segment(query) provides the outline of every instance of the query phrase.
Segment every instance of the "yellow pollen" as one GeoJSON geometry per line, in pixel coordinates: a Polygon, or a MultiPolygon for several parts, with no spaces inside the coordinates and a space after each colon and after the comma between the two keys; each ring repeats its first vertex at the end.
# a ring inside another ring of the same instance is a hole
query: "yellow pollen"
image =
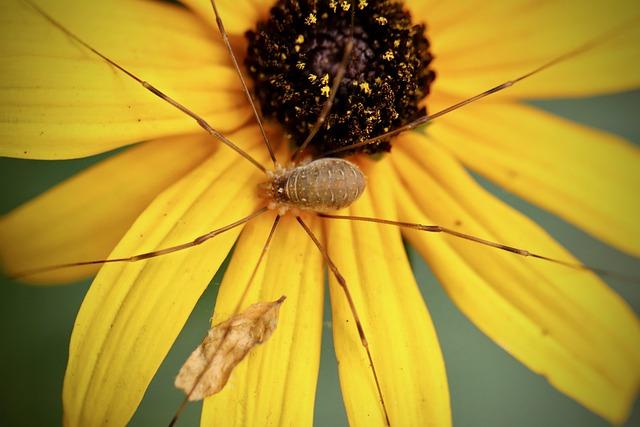
{"type": "Polygon", "coordinates": [[[394,55],[392,51],[391,50],[387,50],[382,57],[384,59],[388,61],[391,61],[393,58],[394,60],[394,55]]]}
{"type": "Polygon", "coordinates": [[[317,78],[317,75],[313,74],[309,74],[308,78],[311,82],[315,82],[317,78]]]}
{"type": "Polygon", "coordinates": [[[368,4],[366,0],[359,0],[359,4],[358,5],[359,9],[364,9],[367,5],[368,7],[368,4]]]}
{"type": "Polygon", "coordinates": [[[327,97],[329,97],[330,91],[330,87],[327,85],[326,85],[321,88],[321,94],[327,97]]]}
{"type": "Polygon", "coordinates": [[[297,61],[296,67],[301,70],[303,70],[305,67],[305,63],[300,61],[298,63],[297,61]]]}
{"type": "Polygon", "coordinates": [[[401,43],[400,39],[396,39],[394,42],[394,47],[397,47],[395,48],[399,47],[400,43],[401,43]]]}
{"type": "Polygon", "coordinates": [[[305,40],[303,35],[301,34],[300,36],[299,34],[295,41],[295,43],[300,44],[304,42],[304,40],[305,40]]]}
{"type": "Polygon", "coordinates": [[[349,10],[351,5],[349,1],[343,1],[341,4],[341,6],[344,11],[348,11],[349,10]]]}
{"type": "Polygon", "coordinates": [[[294,48],[295,51],[298,52],[299,52],[301,48],[300,47],[299,45],[295,45],[294,48]]]}
{"type": "Polygon", "coordinates": [[[361,90],[366,94],[370,94],[371,92],[371,90],[369,85],[367,82],[363,82],[359,85],[361,90]]]}
{"type": "Polygon", "coordinates": [[[329,3],[329,7],[335,12],[336,12],[337,4],[338,3],[334,0],[331,0],[329,3]]]}
{"type": "Polygon", "coordinates": [[[374,19],[381,25],[383,25],[387,24],[388,21],[387,18],[386,18],[382,16],[379,16],[374,19]]]}
{"type": "Polygon", "coordinates": [[[329,77],[328,73],[326,74],[322,77],[321,82],[322,84],[327,85],[329,81],[329,77]]]}
{"type": "Polygon", "coordinates": [[[308,17],[304,20],[307,25],[311,25],[316,23],[317,22],[317,18],[315,14],[316,13],[310,13],[308,17]]]}

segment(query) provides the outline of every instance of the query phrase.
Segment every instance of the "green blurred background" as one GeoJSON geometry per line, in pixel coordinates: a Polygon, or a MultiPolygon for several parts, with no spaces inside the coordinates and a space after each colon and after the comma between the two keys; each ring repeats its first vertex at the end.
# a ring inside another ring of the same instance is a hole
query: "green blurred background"
{"type": "MultiPolygon", "coordinates": [[[[544,379],[532,373],[479,332],[452,304],[427,267],[412,249],[407,248],[416,276],[437,328],[447,365],[454,422],[454,426],[604,426],[608,424],[549,386],[544,379]]],[[[75,316],[88,286],[88,281],[66,286],[50,287],[28,287],[1,277],[0,294],[0,426],[55,426],[61,423],[61,392],[69,339],[75,316]]],[[[149,388],[142,404],[131,425],[136,426],[167,425],[183,396],[171,385],[180,365],[206,332],[220,278],[216,277],[196,307],[190,319],[149,388]]],[[[585,100],[530,102],[536,106],[589,125],[617,133],[640,144],[640,125],[638,118],[640,95],[639,91],[585,100]]],[[[52,162],[0,159],[0,213],[4,213],[105,156],[89,159],[52,162]]],[[[640,276],[640,264],[637,259],[624,255],[597,241],[559,219],[481,180],[490,190],[537,221],[578,256],[583,262],[640,276]]],[[[329,305],[327,300],[322,359],[315,418],[317,426],[336,426],[347,425],[338,385],[337,370],[332,345],[329,305]]],[[[610,284],[640,313],[640,286],[609,280],[610,284]]],[[[192,404],[181,418],[179,425],[189,426],[198,425],[199,404],[192,404]]],[[[640,426],[640,404],[636,405],[628,426],[640,426]]]]}

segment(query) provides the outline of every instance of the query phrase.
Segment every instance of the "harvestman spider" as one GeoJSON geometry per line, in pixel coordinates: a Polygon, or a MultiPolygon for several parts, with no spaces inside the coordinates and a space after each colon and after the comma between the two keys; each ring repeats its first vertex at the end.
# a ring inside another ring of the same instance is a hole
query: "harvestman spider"
{"type": "MultiPolygon", "coordinates": [[[[197,246],[218,235],[246,223],[270,210],[278,211],[250,280],[250,284],[265,255],[282,215],[290,211],[321,253],[327,266],[337,280],[348,302],[362,345],[365,349],[387,425],[391,424],[364,328],[345,279],[336,266],[327,249],[300,216],[300,211],[311,211],[328,220],[340,220],[363,221],[446,234],[525,257],[535,258],[577,269],[585,269],[604,275],[619,275],[615,272],[552,258],[523,249],[501,244],[436,225],[425,225],[378,218],[334,214],[329,212],[351,205],[365,190],[366,180],[356,165],[344,159],[327,157],[392,138],[402,132],[416,128],[457,109],[508,88],[559,63],[588,51],[621,29],[611,31],[524,74],[480,93],[433,114],[426,115],[395,129],[367,140],[355,142],[344,147],[325,152],[309,162],[298,162],[303,152],[323,125],[331,109],[352,54],[355,7],[352,0],[350,33],[328,97],[324,104],[315,124],[304,141],[291,157],[292,164],[284,168],[278,163],[271,143],[264,129],[260,116],[233,50],[215,1],[211,1],[218,28],[255,117],[273,165],[272,172],[209,124],[201,116],[91,46],[29,0],[24,0],[55,27],[118,70],[137,82],[147,90],[193,119],[200,127],[233,150],[266,175],[267,181],[260,187],[265,206],[245,217],[223,227],[211,231],[185,243],[128,257],[83,261],[44,267],[23,272],[18,277],[56,269],[85,265],[140,261],[197,246]],[[339,180],[334,179],[338,175],[344,178],[339,180]]],[[[178,418],[179,410],[171,424],[178,418]]]]}

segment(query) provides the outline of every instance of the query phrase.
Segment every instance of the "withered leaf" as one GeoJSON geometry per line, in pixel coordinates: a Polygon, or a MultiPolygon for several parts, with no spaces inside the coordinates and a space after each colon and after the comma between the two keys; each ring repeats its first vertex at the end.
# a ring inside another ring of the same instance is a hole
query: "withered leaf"
{"type": "Polygon", "coordinates": [[[212,327],[203,341],[190,356],[180,370],[175,381],[175,386],[185,392],[190,401],[200,400],[210,396],[222,390],[235,366],[244,358],[253,347],[266,341],[271,335],[277,326],[279,309],[285,298],[284,296],[276,301],[254,304],[241,313],[212,327]]]}

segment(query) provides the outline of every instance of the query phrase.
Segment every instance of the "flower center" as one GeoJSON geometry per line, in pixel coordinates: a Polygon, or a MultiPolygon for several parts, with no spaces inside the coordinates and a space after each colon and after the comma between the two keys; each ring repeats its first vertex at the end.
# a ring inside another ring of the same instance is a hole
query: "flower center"
{"type": "MultiPolygon", "coordinates": [[[[418,105],[428,94],[436,73],[428,67],[432,59],[423,24],[413,25],[410,15],[399,2],[391,0],[355,0],[355,21],[353,31],[353,49],[345,75],[335,97],[334,104],[324,124],[309,146],[315,155],[372,138],[426,114],[425,108],[418,105]]],[[[265,117],[274,118],[284,127],[294,144],[300,145],[313,127],[329,94],[351,32],[351,1],[278,0],[266,21],[259,22],[255,30],[247,32],[248,52],[245,63],[254,82],[254,90],[265,117]]],[[[360,152],[373,153],[391,150],[388,140],[342,153],[360,152]]]]}

